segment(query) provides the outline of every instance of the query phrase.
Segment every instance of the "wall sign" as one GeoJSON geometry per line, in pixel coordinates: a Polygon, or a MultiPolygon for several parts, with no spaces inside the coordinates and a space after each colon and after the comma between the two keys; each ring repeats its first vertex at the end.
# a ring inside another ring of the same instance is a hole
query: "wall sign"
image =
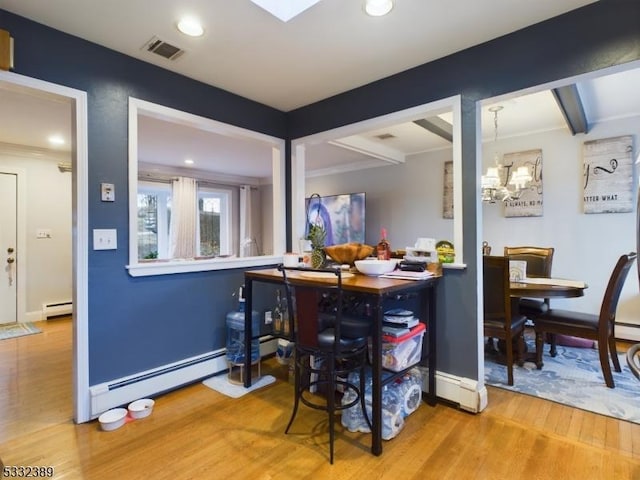
{"type": "Polygon", "coordinates": [[[632,150],[632,135],[623,136],[584,142],[583,147],[583,203],[584,213],[616,213],[631,212],[633,208],[633,173],[632,150]]]}
{"type": "Polygon", "coordinates": [[[444,181],[443,204],[443,218],[448,219],[453,219],[453,161],[448,161],[444,163],[444,181]]]}
{"type": "Polygon", "coordinates": [[[543,215],[543,196],[542,173],[542,149],[535,149],[527,151],[510,153],[504,155],[502,161],[503,167],[501,170],[502,181],[506,184],[512,173],[522,166],[527,167],[532,178],[528,185],[521,193],[517,199],[509,200],[505,202],[505,217],[534,217],[543,215]]]}

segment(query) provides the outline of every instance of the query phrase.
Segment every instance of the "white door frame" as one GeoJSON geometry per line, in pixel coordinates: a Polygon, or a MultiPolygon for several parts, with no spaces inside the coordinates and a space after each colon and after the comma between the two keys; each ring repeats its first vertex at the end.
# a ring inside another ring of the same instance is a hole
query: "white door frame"
{"type": "Polygon", "coordinates": [[[75,233],[73,240],[73,342],[73,358],[72,375],[74,406],[74,420],[78,423],[90,421],[88,332],[88,165],[87,96],[86,92],[5,71],[0,71],[0,82],[5,82],[19,86],[31,88],[70,98],[75,102],[72,109],[75,114],[73,133],[75,140],[75,149],[72,153],[73,171],[73,229],[75,233]]]}
{"type": "MultiPolygon", "coordinates": [[[[16,207],[16,245],[13,247],[16,248],[16,316],[17,322],[22,322],[26,321],[26,229],[26,174],[25,170],[18,168],[6,166],[0,166],[0,173],[12,174],[16,175],[16,186],[17,190],[16,207]]],[[[4,255],[7,252],[0,252],[4,255]]],[[[0,151],[0,156],[4,153],[0,151]]]]}

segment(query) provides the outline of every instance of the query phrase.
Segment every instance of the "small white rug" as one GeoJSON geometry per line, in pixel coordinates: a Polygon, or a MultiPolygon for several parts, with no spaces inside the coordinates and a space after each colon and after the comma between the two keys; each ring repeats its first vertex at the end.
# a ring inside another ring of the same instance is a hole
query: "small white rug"
{"type": "Polygon", "coordinates": [[[40,333],[42,331],[30,322],[25,322],[23,323],[13,323],[0,326],[0,340],[18,337],[28,335],[40,333]]]}
{"type": "Polygon", "coordinates": [[[271,384],[275,382],[275,377],[270,375],[261,376],[257,381],[253,381],[251,386],[249,388],[229,382],[226,374],[221,374],[207,379],[203,381],[204,385],[227,396],[234,398],[239,398],[250,392],[271,384]]]}

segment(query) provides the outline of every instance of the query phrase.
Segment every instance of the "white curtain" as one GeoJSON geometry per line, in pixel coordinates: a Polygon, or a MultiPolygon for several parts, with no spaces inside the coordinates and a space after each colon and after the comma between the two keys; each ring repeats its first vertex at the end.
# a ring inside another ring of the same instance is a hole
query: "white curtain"
{"type": "Polygon", "coordinates": [[[197,183],[195,179],[186,177],[180,177],[172,182],[172,188],[170,234],[170,258],[178,258],[189,259],[197,256],[198,222],[198,210],[197,183]]]}
{"type": "Polygon", "coordinates": [[[253,248],[255,241],[252,225],[252,211],[251,186],[247,185],[243,185],[240,189],[240,249],[239,247],[240,257],[245,257],[254,255],[253,248]]]}

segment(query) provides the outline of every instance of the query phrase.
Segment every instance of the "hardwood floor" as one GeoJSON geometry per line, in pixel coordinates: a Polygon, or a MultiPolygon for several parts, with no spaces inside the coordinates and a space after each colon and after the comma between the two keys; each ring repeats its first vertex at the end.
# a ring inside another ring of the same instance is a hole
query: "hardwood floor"
{"type": "Polygon", "coordinates": [[[326,420],[322,414],[303,407],[289,435],[283,433],[290,414],[292,392],[284,368],[272,360],[265,362],[264,371],[277,375],[276,383],[238,399],[230,399],[198,383],[158,397],[151,417],[134,421],[113,432],[102,432],[97,421],[76,426],[72,421],[71,370],[71,321],[66,319],[38,323],[44,333],[0,342],[0,457],[6,466],[54,466],[56,479],[328,479],[494,479],[498,478],[575,479],[640,479],[640,426],[500,389],[489,388],[489,407],[477,416],[440,403],[434,408],[424,404],[411,416],[397,438],[384,443],[384,453],[378,458],[369,453],[370,435],[339,431],[336,441],[334,466],[329,465],[326,420]]]}

